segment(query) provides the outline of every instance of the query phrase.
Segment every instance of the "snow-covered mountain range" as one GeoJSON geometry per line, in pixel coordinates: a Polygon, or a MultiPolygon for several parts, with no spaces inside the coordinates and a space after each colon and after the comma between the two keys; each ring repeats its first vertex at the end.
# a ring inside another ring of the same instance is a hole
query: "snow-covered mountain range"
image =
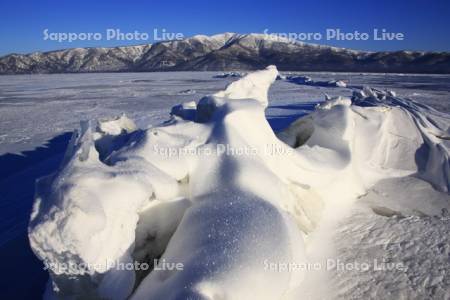
{"type": "Polygon", "coordinates": [[[450,52],[415,52],[407,51],[385,52],[365,52],[293,41],[262,34],[246,34],[224,33],[211,36],[198,35],[181,40],[168,41],[151,44],[110,48],[77,48],[46,52],[37,52],[29,54],[11,54],[0,58],[0,74],[59,73],[100,72],[180,71],[219,71],[240,69],[245,70],[259,69],[271,64],[277,65],[280,70],[289,71],[299,70],[304,71],[388,72],[409,73],[450,73],[450,52]]]}

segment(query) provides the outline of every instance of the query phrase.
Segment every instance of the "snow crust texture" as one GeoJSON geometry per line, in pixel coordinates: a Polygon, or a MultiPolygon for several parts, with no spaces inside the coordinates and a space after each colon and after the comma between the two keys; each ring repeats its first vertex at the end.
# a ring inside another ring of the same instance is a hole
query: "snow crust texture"
{"type": "MultiPolygon", "coordinates": [[[[361,276],[351,271],[335,279],[328,274],[311,274],[302,268],[281,272],[267,269],[267,263],[305,264],[315,259],[337,256],[351,263],[358,239],[370,238],[374,247],[384,247],[376,240],[388,239],[397,243],[406,251],[405,260],[413,261],[429,247],[440,248],[439,264],[448,265],[449,248],[444,245],[449,227],[446,216],[449,206],[449,117],[426,106],[397,97],[395,93],[367,88],[355,91],[352,98],[329,98],[308,115],[297,120],[280,132],[274,133],[265,117],[270,85],[277,79],[278,71],[274,65],[263,70],[245,75],[221,91],[194,102],[187,102],[172,108],[172,118],[159,128],[139,129],[125,116],[82,125],[81,130],[74,135],[62,165],[57,172],[39,180],[29,230],[29,238],[35,254],[48,265],[51,279],[45,296],[62,298],[79,297],[122,299],[296,299],[307,296],[313,298],[351,297],[347,288],[352,282],[362,287],[370,284],[371,279],[390,280],[407,285],[395,295],[408,298],[419,284],[425,285],[426,296],[444,296],[449,274],[438,272],[426,284],[405,271],[405,280],[368,272],[361,276]],[[148,262],[154,270],[119,270],[112,264],[148,262]],[[414,181],[420,197],[409,196],[397,188],[414,181]],[[182,264],[182,269],[163,269],[153,264],[156,257],[162,261],[182,264]],[[439,230],[411,237],[406,235],[435,224],[439,230]],[[416,249],[404,243],[408,240],[420,239],[416,249]],[[357,216],[371,213],[356,224],[357,216]],[[73,268],[60,268],[69,264],[73,268]]],[[[361,297],[387,296],[393,288],[379,283],[376,288],[358,292],[361,297]]],[[[371,259],[383,251],[371,251],[370,245],[361,247],[363,255],[371,259]]]]}

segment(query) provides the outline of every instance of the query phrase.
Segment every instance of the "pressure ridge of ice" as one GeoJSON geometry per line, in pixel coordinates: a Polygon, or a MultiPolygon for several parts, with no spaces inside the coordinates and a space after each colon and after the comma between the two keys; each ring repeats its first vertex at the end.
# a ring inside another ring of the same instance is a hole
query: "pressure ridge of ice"
{"type": "MultiPolygon", "coordinates": [[[[248,74],[232,83],[224,90],[198,100],[173,107],[171,120],[157,128],[139,129],[127,117],[83,123],[80,130],[74,134],[64,160],[57,172],[39,180],[29,230],[31,246],[38,257],[50,266],[51,279],[45,296],[50,298],[86,297],[120,299],[231,299],[281,299],[303,285],[308,274],[301,270],[290,272],[271,272],[264,267],[266,261],[300,263],[308,261],[307,246],[320,224],[326,221],[326,207],[343,207],[355,203],[380,181],[395,178],[416,178],[430,185],[438,193],[448,193],[450,187],[449,170],[449,117],[423,105],[398,97],[394,93],[367,88],[355,91],[353,98],[337,97],[323,102],[310,114],[297,120],[281,132],[274,132],[265,117],[265,110],[269,103],[268,90],[278,75],[276,67],[270,66],[263,70],[248,74]],[[145,262],[152,264],[155,258],[184,265],[182,270],[119,270],[110,264],[145,262]]],[[[436,209],[448,208],[448,202],[437,202],[436,209]]]]}

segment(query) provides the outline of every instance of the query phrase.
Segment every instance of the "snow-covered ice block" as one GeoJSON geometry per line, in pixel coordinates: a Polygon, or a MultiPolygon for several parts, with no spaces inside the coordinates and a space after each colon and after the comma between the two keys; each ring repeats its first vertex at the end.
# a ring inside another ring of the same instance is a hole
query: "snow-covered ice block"
{"type": "Polygon", "coordinates": [[[352,98],[328,98],[309,115],[295,121],[282,132],[275,134],[265,117],[269,88],[279,75],[275,66],[247,75],[232,83],[224,90],[200,99],[197,105],[193,102],[183,103],[172,110],[173,118],[162,126],[143,130],[137,129],[124,117],[103,122],[95,128],[84,122],[80,133],[74,136],[63,163],[57,172],[39,181],[29,231],[31,245],[36,255],[50,266],[51,283],[46,294],[63,298],[76,297],[130,299],[281,299],[301,287],[305,279],[305,271],[300,269],[289,272],[267,270],[267,263],[301,264],[308,260],[306,244],[319,226],[324,210],[333,203],[340,208],[365,196],[372,187],[382,180],[415,176],[429,182],[436,190],[449,191],[448,137],[449,117],[390,93],[367,88],[356,92],[352,98]],[[149,270],[120,270],[106,263],[149,263],[149,270]],[[155,257],[167,262],[182,264],[182,269],[162,269],[153,261],[155,257]],[[100,141],[106,136],[113,136],[115,147],[105,147],[100,141]],[[73,264],[74,268],[62,269],[63,264],[73,264]]]}

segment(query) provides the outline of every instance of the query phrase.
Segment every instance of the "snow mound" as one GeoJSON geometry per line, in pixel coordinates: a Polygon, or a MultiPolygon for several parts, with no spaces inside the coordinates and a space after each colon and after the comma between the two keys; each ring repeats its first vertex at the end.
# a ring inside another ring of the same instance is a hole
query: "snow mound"
{"type": "Polygon", "coordinates": [[[238,72],[223,72],[213,76],[213,78],[239,78],[245,76],[246,73],[238,72]]]}
{"type": "Polygon", "coordinates": [[[308,260],[306,243],[320,224],[323,211],[331,203],[348,204],[367,194],[368,190],[382,180],[416,175],[442,191],[448,191],[448,117],[387,93],[382,96],[375,90],[367,89],[352,98],[333,98],[318,106],[313,113],[296,121],[283,131],[275,134],[265,118],[269,88],[278,76],[276,66],[270,67],[247,75],[231,84],[224,90],[200,99],[198,103],[186,102],[172,109],[172,120],[159,127],[139,131],[125,117],[100,122],[99,126],[83,123],[80,132],[75,134],[62,165],[57,172],[39,181],[29,229],[29,238],[35,254],[47,264],[52,279],[46,295],[61,297],[130,299],[280,299],[300,287],[306,276],[305,270],[299,269],[283,272],[267,269],[268,264],[302,264],[308,260]],[[148,269],[119,269],[117,265],[147,263],[148,269]],[[164,268],[164,262],[179,264],[182,268],[164,268]]]}
{"type": "Polygon", "coordinates": [[[104,119],[99,121],[98,127],[98,131],[105,134],[114,135],[118,135],[122,133],[127,133],[137,130],[136,126],[132,120],[128,118],[124,115],[120,116],[121,117],[110,119],[104,119]]]}
{"type": "Polygon", "coordinates": [[[362,181],[372,182],[384,177],[388,174],[395,176],[415,175],[427,181],[440,191],[448,192],[450,187],[449,172],[449,143],[448,132],[450,123],[447,115],[438,112],[428,107],[409,100],[394,97],[392,92],[382,92],[374,89],[366,88],[364,90],[355,92],[353,98],[339,97],[329,99],[317,106],[316,111],[304,118],[298,120],[283,132],[277,134],[281,139],[292,146],[304,145],[302,141],[306,141],[303,148],[297,150],[303,153],[321,159],[327,157],[326,164],[353,165],[352,171],[359,173],[355,182],[362,181]]]}
{"type": "Polygon", "coordinates": [[[341,80],[318,81],[314,81],[311,77],[305,76],[289,75],[284,78],[290,82],[302,85],[316,86],[323,87],[338,87],[345,88],[347,87],[347,83],[345,81],[341,80]]]}
{"type": "MultiPolygon", "coordinates": [[[[353,95],[352,100],[356,105],[373,109],[378,109],[392,111],[403,116],[392,119],[389,130],[391,135],[398,134],[401,141],[392,141],[392,147],[401,148],[403,144],[410,152],[414,151],[414,158],[410,157],[409,165],[412,165],[414,170],[419,177],[429,182],[437,189],[444,192],[449,192],[450,187],[449,160],[450,132],[450,124],[448,115],[437,111],[432,108],[409,99],[405,99],[397,97],[394,91],[381,91],[366,87],[361,91],[353,95]],[[414,148],[408,148],[414,145],[418,145],[414,148]]],[[[402,151],[409,151],[405,149],[402,151]]]]}

